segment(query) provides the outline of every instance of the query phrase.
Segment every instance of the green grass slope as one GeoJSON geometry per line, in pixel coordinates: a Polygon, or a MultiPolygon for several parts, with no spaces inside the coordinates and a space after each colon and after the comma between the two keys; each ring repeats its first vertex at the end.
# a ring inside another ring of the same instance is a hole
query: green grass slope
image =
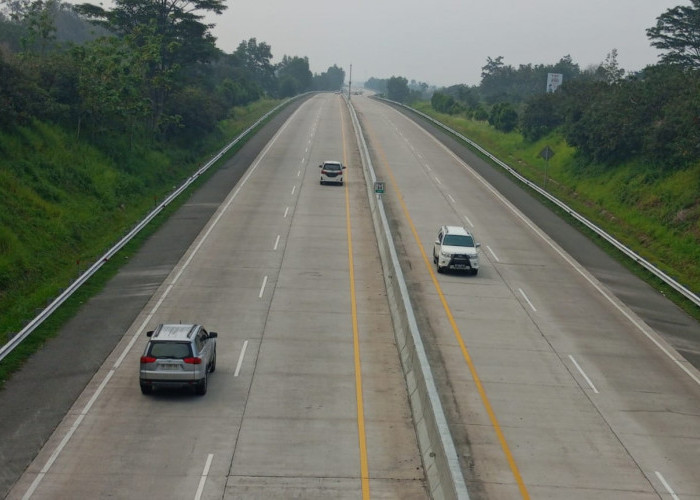
{"type": "MultiPolygon", "coordinates": [[[[74,135],[57,126],[38,122],[0,135],[0,342],[5,343],[82,272],[89,267],[152,209],[161,200],[217,151],[280,102],[276,101],[259,101],[245,108],[237,108],[230,119],[221,123],[218,131],[197,146],[196,150],[169,146],[161,149],[142,144],[120,153],[118,161],[85,142],[76,141],[74,135]]],[[[46,338],[52,335],[60,325],[52,318],[52,326],[40,330],[20,351],[19,356],[10,355],[0,365],[0,383],[46,338]]],[[[80,295],[96,293],[95,279],[80,295]]],[[[116,271],[111,269],[103,272],[102,282],[116,271]]],[[[114,151],[119,144],[105,144],[114,151]]]]}

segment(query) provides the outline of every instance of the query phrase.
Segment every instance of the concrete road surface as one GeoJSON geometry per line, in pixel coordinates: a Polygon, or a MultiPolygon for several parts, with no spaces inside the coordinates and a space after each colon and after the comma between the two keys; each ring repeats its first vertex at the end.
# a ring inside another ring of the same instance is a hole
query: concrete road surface
{"type": "Polygon", "coordinates": [[[343,100],[337,95],[318,95],[301,104],[257,157],[132,324],[10,493],[9,498],[361,498],[426,498],[427,493],[394,339],[355,141],[343,100]],[[138,361],[147,340],[145,332],[161,322],[200,322],[218,334],[217,370],[210,377],[208,394],[200,398],[185,391],[159,391],[148,397],[138,390],[138,361]],[[319,162],[336,158],[347,164],[347,182],[341,186],[319,185],[319,162]]]}
{"type": "MultiPolygon", "coordinates": [[[[382,103],[353,96],[379,178],[386,182],[385,202],[389,211],[413,302],[448,413],[471,495],[486,498],[700,498],[700,375],[664,339],[473,168],[400,113],[382,103]],[[433,262],[433,243],[441,224],[464,225],[481,243],[481,268],[477,276],[449,273],[438,275],[433,262]]],[[[638,295],[645,293],[624,275],[616,280],[638,295]]],[[[607,262],[597,262],[596,270],[606,269],[607,262]]]]}

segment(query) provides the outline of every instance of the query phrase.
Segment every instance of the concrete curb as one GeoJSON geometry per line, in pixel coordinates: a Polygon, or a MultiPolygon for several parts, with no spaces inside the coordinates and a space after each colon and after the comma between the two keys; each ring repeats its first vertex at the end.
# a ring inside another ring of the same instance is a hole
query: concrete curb
{"type": "Polygon", "coordinates": [[[384,278],[394,329],[395,337],[407,386],[420,453],[431,497],[437,499],[457,499],[468,500],[469,496],[459,462],[456,450],[437,391],[411,304],[410,299],[391,234],[381,198],[373,192],[376,178],[367,146],[364,139],[359,121],[351,102],[347,100],[360,153],[369,202],[383,269],[384,278]]]}

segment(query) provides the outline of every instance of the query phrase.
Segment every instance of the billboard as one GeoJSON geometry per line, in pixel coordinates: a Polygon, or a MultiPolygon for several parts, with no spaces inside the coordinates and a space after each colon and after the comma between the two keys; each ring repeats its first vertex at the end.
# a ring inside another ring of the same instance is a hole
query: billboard
{"type": "Polygon", "coordinates": [[[549,73],[548,72],[546,92],[554,92],[563,82],[563,74],[549,73]]]}

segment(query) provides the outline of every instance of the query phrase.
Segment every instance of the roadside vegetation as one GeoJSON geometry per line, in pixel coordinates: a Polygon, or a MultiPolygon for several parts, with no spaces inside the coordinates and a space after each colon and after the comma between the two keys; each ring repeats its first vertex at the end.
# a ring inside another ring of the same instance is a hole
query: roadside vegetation
{"type": "MultiPolygon", "coordinates": [[[[599,65],[581,69],[568,55],[551,65],[506,65],[502,57],[488,58],[482,69],[481,83],[476,86],[458,85],[437,90],[396,76],[387,80],[369,79],[372,88],[393,100],[405,103],[437,119],[483,146],[530,180],[543,186],[546,178],[546,189],[691,290],[700,293],[700,41],[700,0],[692,0],[691,5],[669,9],[657,18],[657,24],[646,31],[651,45],[661,50],[660,62],[629,75],[617,64],[617,52],[614,48],[599,65]],[[548,87],[551,73],[564,83],[557,87],[548,87]],[[555,152],[548,162],[540,155],[547,146],[555,152]]],[[[676,296],[677,301],[695,317],[700,318],[700,309],[676,296]]],[[[646,276],[655,287],[672,296],[654,277],[646,276]]]]}

